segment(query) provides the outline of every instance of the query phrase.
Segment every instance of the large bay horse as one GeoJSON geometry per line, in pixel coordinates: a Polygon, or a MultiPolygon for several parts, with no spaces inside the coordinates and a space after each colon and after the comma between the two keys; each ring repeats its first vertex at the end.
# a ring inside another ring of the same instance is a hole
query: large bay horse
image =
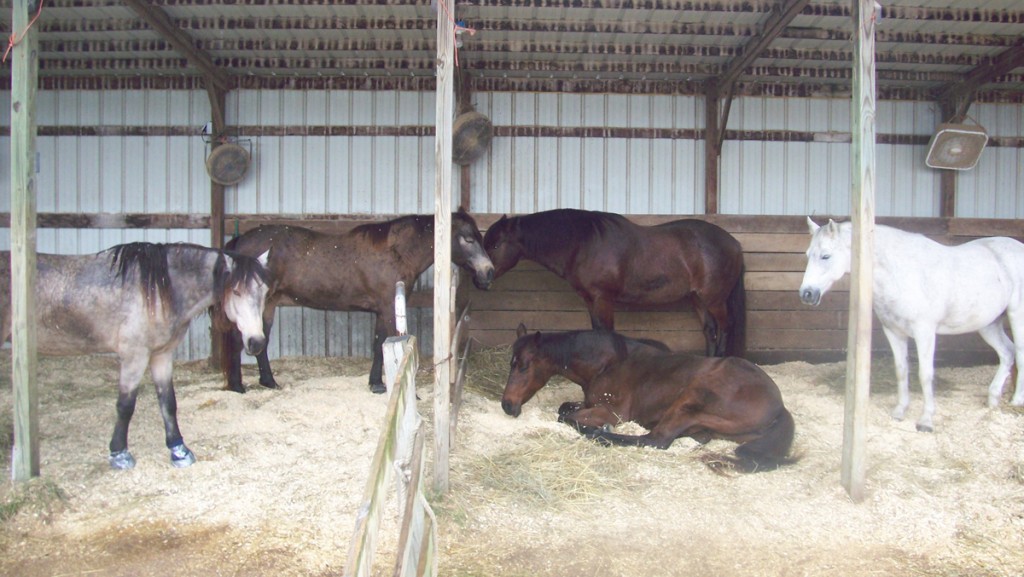
{"type": "MultiPolygon", "coordinates": [[[[126,470],[136,465],[127,443],[128,428],[135,409],[140,379],[148,366],[154,381],[165,428],[165,439],[174,467],[184,467],[195,462],[195,454],[184,444],[176,416],[177,408],[172,379],[173,354],[193,318],[212,308],[215,324],[233,323],[239,330],[248,353],[255,354],[263,349],[265,342],[261,317],[268,288],[264,255],[259,259],[188,244],[137,243],[119,245],[93,255],[73,256],[38,254],[35,297],[37,348],[41,354],[70,355],[114,352],[121,361],[116,423],[110,443],[110,466],[126,470]]],[[[0,343],[9,339],[12,327],[10,254],[0,252],[0,343]]]]}
{"type": "MultiPolygon", "coordinates": [[[[908,339],[915,339],[918,360],[918,374],[925,404],[916,426],[919,431],[932,432],[935,407],[933,391],[935,334],[960,334],[976,332],[998,353],[999,366],[988,390],[988,406],[998,406],[1005,382],[1016,361],[1018,368],[1016,390],[1010,403],[1017,406],[1024,405],[1024,374],[1019,370],[1024,361],[1024,244],[1006,237],[982,238],[956,246],[946,246],[921,235],[877,224],[874,232],[873,281],[873,307],[893,352],[899,400],[892,413],[893,419],[902,420],[909,404],[908,339]],[[1010,340],[1003,327],[1004,317],[1008,319],[1014,338],[1010,340]]],[[[817,305],[831,286],[851,271],[852,224],[831,221],[820,227],[808,217],[807,222],[812,237],[806,254],[808,260],[799,295],[804,304],[817,305]]]]}
{"type": "Polygon", "coordinates": [[[559,420],[577,428],[583,434],[606,444],[668,448],[677,437],[691,437],[703,443],[715,438],[739,442],[732,463],[747,473],[795,461],[789,454],[794,436],[795,425],[773,380],[757,366],[739,357],[715,358],[667,351],[659,342],[633,340],[611,331],[579,331],[528,334],[521,324],[512,351],[509,376],[502,399],[502,408],[509,416],[519,416],[522,405],[557,374],[582,386],[585,401],[563,403],[559,410],[559,420]],[[649,430],[646,435],[628,435],[611,432],[610,428],[629,420],[649,430]]]}
{"type": "Polygon", "coordinates": [[[702,220],[683,219],[652,226],[637,225],[618,214],[571,209],[558,209],[526,215],[501,218],[488,229],[484,237],[484,244],[495,268],[496,279],[525,258],[536,262],[567,281],[584,300],[589,312],[593,329],[614,330],[614,306],[618,304],[637,305],[673,304],[689,300],[693,305],[702,325],[708,356],[742,356],[745,352],[746,313],[743,252],[740,243],[724,229],[702,220]]]}
{"type": "MultiPolygon", "coordinates": [[[[269,336],[276,307],[282,304],[293,304],[320,310],[341,311],[368,311],[376,314],[372,364],[368,382],[374,393],[384,393],[382,345],[385,339],[396,332],[394,301],[397,281],[403,281],[408,288],[434,261],[434,215],[411,215],[384,222],[363,224],[341,234],[322,233],[295,226],[260,226],[230,241],[227,248],[251,255],[270,250],[269,267],[272,286],[264,313],[264,333],[269,336]]],[[[481,235],[474,219],[461,208],[452,218],[452,262],[472,272],[474,285],[486,289],[493,277],[493,267],[483,247],[481,235]]],[[[246,391],[241,379],[240,346],[236,332],[225,338],[224,355],[228,389],[241,393],[246,391]]],[[[265,349],[257,357],[260,385],[271,388],[278,388],[265,349]]]]}

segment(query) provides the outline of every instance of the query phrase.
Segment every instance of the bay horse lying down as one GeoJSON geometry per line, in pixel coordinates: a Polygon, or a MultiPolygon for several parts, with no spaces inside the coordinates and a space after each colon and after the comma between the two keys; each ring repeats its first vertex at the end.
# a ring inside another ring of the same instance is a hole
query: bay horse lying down
{"type": "Polygon", "coordinates": [[[792,416],[784,406],[779,388],[761,368],[739,357],[712,358],[668,351],[661,343],[631,339],[610,331],[577,331],[529,335],[521,323],[513,347],[510,371],[501,404],[506,414],[517,417],[523,405],[556,374],[564,377],[583,387],[584,402],[564,402],[559,409],[559,421],[570,424],[586,436],[606,444],[668,448],[677,437],[691,437],[703,444],[715,438],[740,443],[730,461],[742,471],[751,472],[794,462],[789,456],[795,429],[792,416]],[[630,420],[649,430],[648,434],[635,436],[610,432],[609,428],[630,420]]]}
{"type": "MultiPolygon", "coordinates": [[[[185,467],[195,462],[195,456],[183,441],[176,416],[177,407],[172,378],[174,352],[193,319],[210,308],[215,326],[234,325],[240,332],[247,353],[256,355],[265,345],[261,319],[267,291],[266,253],[258,259],[190,244],[156,244],[139,242],[112,247],[96,254],[77,256],[38,254],[35,293],[37,347],[39,354],[72,355],[115,352],[120,362],[119,392],[116,404],[117,418],[110,444],[109,464],[116,469],[131,469],[136,463],[127,446],[128,428],[135,409],[139,383],[148,365],[154,382],[165,427],[165,439],[174,467],[185,467]]],[[[9,338],[12,330],[10,254],[3,251],[0,255],[0,344],[9,338]]]]}
{"type": "MultiPolygon", "coordinates": [[[[323,233],[300,227],[279,225],[260,226],[230,241],[226,248],[254,256],[269,250],[271,287],[263,317],[263,331],[269,336],[277,306],[288,303],[320,310],[339,311],[364,311],[374,313],[376,317],[369,385],[373,393],[384,393],[382,345],[387,337],[396,334],[394,301],[397,281],[403,281],[410,289],[416,280],[434,262],[434,214],[404,216],[388,221],[363,224],[341,234],[323,233]]],[[[461,209],[451,215],[451,262],[474,273],[473,282],[479,288],[487,288],[493,278],[494,268],[483,247],[482,238],[475,220],[461,209]]],[[[222,333],[224,370],[229,390],[245,393],[241,372],[239,334],[222,333]]],[[[260,385],[270,388],[278,388],[265,350],[257,355],[260,385]]]]}

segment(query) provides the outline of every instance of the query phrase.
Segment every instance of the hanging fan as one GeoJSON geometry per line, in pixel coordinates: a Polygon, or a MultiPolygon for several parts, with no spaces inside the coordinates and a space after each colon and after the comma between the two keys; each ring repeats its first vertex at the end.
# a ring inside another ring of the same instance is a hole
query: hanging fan
{"type": "Polygon", "coordinates": [[[245,175],[250,163],[250,156],[248,151],[240,145],[233,143],[224,143],[215,147],[207,159],[206,164],[207,171],[212,181],[225,186],[230,186],[239,183],[245,175]]]}
{"type": "Polygon", "coordinates": [[[488,117],[476,111],[471,102],[469,76],[464,76],[461,68],[457,68],[458,92],[457,96],[459,101],[458,112],[452,127],[452,162],[461,165],[470,165],[488,149],[493,136],[493,126],[488,117]]]}
{"type": "Polygon", "coordinates": [[[944,123],[939,125],[938,129],[930,142],[926,162],[927,167],[943,169],[966,170],[973,168],[977,163],[983,150],[987,144],[988,136],[984,129],[978,125],[944,123]]]}

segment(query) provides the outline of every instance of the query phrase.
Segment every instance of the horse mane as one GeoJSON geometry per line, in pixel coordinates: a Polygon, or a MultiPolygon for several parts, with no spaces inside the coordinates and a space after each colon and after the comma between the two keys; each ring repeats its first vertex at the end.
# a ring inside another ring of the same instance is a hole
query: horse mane
{"type": "Polygon", "coordinates": [[[112,255],[111,268],[120,279],[123,287],[133,275],[134,272],[143,293],[147,310],[150,315],[155,315],[155,304],[158,299],[163,307],[167,307],[170,302],[170,279],[166,245],[144,242],[135,242],[115,246],[110,249],[112,255]]]}

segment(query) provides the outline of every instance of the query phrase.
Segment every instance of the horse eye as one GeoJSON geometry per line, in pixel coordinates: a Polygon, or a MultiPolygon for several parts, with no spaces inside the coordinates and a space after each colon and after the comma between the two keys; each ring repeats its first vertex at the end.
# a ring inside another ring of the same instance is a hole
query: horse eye
{"type": "Polygon", "coordinates": [[[821,256],[821,260],[829,260],[831,257],[831,255],[829,254],[824,254],[821,256]]]}
{"type": "Polygon", "coordinates": [[[236,297],[241,297],[242,295],[242,291],[237,288],[235,288],[231,290],[236,297]]]}

